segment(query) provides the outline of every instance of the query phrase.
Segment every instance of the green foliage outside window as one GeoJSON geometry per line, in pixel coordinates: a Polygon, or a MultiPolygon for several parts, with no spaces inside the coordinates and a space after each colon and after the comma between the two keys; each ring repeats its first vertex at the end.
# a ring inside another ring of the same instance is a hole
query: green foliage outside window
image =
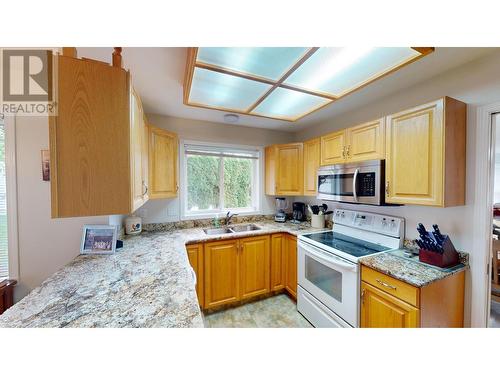
{"type": "Polygon", "coordinates": [[[191,155],[187,155],[187,170],[188,210],[195,210],[218,209],[220,204],[220,190],[219,186],[220,180],[219,167],[219,163],[224,163],[224,208],[239,208],[250,207],[252,203],[251,185],[252,181],[252,159],[223,158],[211,156],[191,155]]]}

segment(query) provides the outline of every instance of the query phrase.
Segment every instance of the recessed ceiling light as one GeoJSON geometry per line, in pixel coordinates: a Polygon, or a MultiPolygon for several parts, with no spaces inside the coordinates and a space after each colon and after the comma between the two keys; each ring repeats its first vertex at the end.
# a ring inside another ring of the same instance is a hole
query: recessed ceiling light
{"type": "Polygon", "coordinates": [[[239,116],[235,114],[225,114],[224,117],[224,121],[228,123],[234,123],[238,122],[239,118],[239,116]]]}

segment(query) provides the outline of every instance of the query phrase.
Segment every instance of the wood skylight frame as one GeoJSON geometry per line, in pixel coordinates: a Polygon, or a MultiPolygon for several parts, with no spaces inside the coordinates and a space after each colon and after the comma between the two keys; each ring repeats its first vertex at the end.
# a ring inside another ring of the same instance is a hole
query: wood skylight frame
{"type": "Polygon", "coordinates": [[[279,79],[275,80],[245,72],[233,70],[225,67],[209,64],[201,61],[197,61],[198,51],[198,47],[189,47],[188,50],[184,81],[183,103],[188,106],[209,109],[273,119],[294,122],[374,82],[379,79],[388,75],[426,56],[434,51],[434,47],[409,47],[419,54],[404,61],[400,64],[374,75],[367,80],[340,95],[336,96],[328,93],[311,90],[285,83],[286,79],[300,67],[315,53],[321,48],[313,47],[307,48],[305,52],[279,79]],[[189,100],[192,86],[194,73],[196,68],[224,74],[270,85],[269,89],[248,107],[244,110],[240,110],[232,108],[225,108],[221,106],[213,106],[189,100]],[[310,95],[328,100],[328,101],[294,117],[265,115],[253,112],[259,105],[275,91],[278,87],[310,95]]]}

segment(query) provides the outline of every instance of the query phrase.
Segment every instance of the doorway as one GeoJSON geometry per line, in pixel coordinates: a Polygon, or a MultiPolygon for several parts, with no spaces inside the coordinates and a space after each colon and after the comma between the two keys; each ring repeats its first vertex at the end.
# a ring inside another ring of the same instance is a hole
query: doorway
{"type": "Polygon", "coordinates": [[[493,182],[492,233],[491,256],[491,279],[489,315],[488,327],[496,328],[500,328],[500,114],[496,113],[492,118],[492,147],[494,160],[493,175],[493,182]]]}

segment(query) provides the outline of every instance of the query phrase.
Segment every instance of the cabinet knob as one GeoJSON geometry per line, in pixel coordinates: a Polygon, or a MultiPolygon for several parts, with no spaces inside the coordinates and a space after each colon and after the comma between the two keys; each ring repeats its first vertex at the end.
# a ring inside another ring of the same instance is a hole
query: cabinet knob
{"type": "Polygon", "coordinates": [[[387,197],[389,194],[389,181],[387,181],[386,184],[385,190],[387,197]]]}
{"type": "Polygon", "coordinates": [[[348,145],[346,149],[346,155],[349,159],[350,155],[350,145],[348,145]]]}
{"type": "Polygon", "coordinates": [[[145,196],[148,192],[148,186],[144,183],[146,182],[142,181],[142,186],[143,184],[144,191],[142,195],[145,196]]]}

